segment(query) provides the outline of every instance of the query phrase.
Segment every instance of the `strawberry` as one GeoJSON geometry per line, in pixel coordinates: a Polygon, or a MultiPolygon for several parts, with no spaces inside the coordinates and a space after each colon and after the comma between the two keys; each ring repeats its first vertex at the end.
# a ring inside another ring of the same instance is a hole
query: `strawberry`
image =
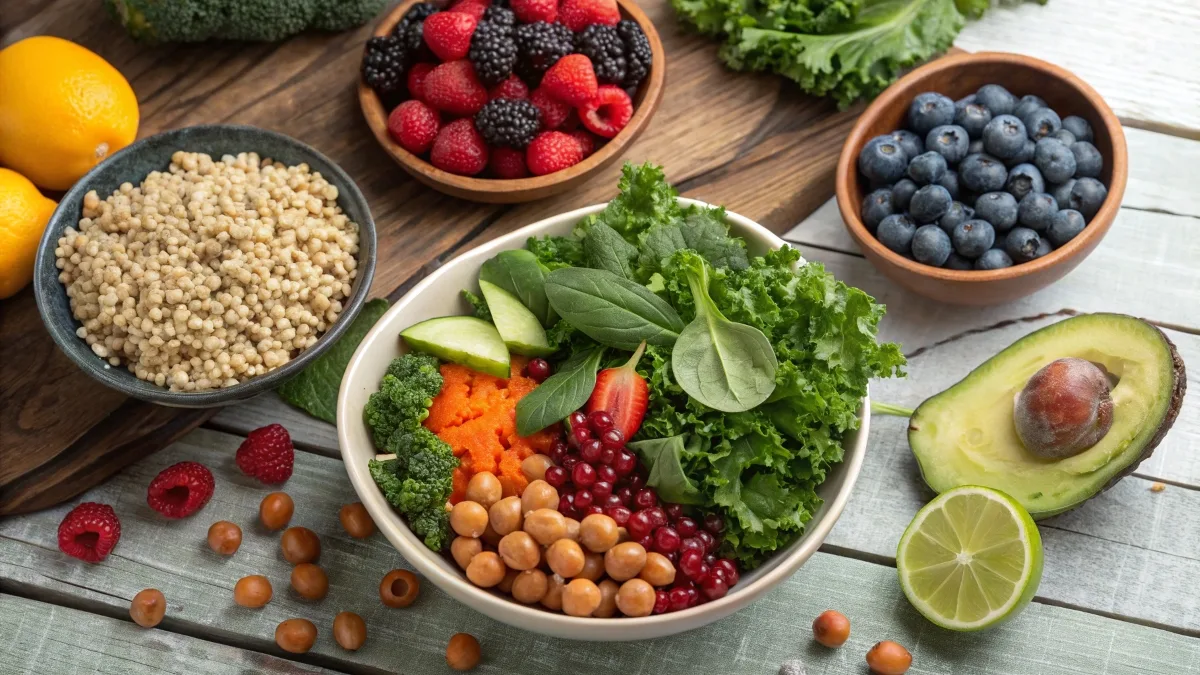
{"type": "Polygon", "coordinates": [[[526,161],[531,172],[535,175],[544,175],[570,167],[583,160],[583,151],[578,141],[568,134],[557,131],[550,131],[539,134],[526,149],[526,161]]]}
{"type": "Polygon", "coordinates": [[[418,155],[423,154],[429,150],[438,134],[440,127],[440,116],[438,112],[419,100],[408,100],[396,107],[389,115],[387,126],[390,137],[397,143],[408,151],[418,155]]]}
{"type": "Polygon", "coordinates": [[[563,0],[559,10],[559,21],[575,32],[583,31],[588,25],[597,24],[616,26],[620,21],[620,13],[615,0],[563,0]]]}
{"type": "Polygon", "coordinates": [[[595,386],[586,406],[588,413],[598,410],[607,411],[614,421],[614,427],[620,430],[626,440],[631,439],[639,429],[647,409],[649,396],[647,383],[636,371],[636,366],[644,351],[646,344],[643,340],[626,364],[620,367],[604,369],[598,373],[595,386]]]}
{"type": "Polygon", "coordinates": [[[489,101],[499,98],[505,98],[515,100],[528,100],[530,95],[528,87],[520,78],[515,75],[510,75],[507,79],[489,90],[489,101]]]}
{"type": "Polygon", "coordinates": [[[466,58],[478,19],[470,14],[459,12],[438,12],[425,19],[423,27],[423,36],[425,42],[437,57],[445,62],[466,58]]]}
{"type": "Polygon", "coordinates": [[[487,102],[487,90],[479,81],[470,62],[465,59],[440,64],[426,76],[422,89],[427,103],[439,111],[458,116],[471,116],[478,112],[487,102]]]}
{"type": "Polygon", "coordinates": [[[413,65],[409,71],[407,78],[407,86],[410,96],[414,99],[424,101],[425,99],[423,88],[425,80],[429,73],[435,68],[437,64],[421,62],[413,65]]]}
{"type": "Polygon", "coordinates": [[[492,149],[489,164],[491,171],[497,178],[510,179],[524,178],[529,176],[529,171],[526,164],[524,151],[506,147],[497,147],[492,149]]]}
{"type": "Polygon", "coordinates": [[[151,508],[169,518],[181,518],[191,515],[202,508],[213,495],[215,484],[211,471],[203,465],[196,462],[185,461],[170,466],[160,472],[150,483],[147,494],[147,502],[151,508]]]}
{"type": "Polygon", "coordinates": [[[436,167],[449,172],[462,175],[475,175],[482,171],[488,164],[488,147],[470,119],[460,119],[449,123],[442,128],[433,144],[430,161],[436,167]]]}
{"type": "Polygon", "coordinates": [[[558,13],[557,0],[512,0],[510,7],[517,19],[523,23],[533,23],[538,22],[555,23],[558,13]]]}
{"type": "Polygon", "coordinates": [[[111,506],[93,502],[84,502],[72,509],[61,521],[58,530],[58,546],[62,552],[72,557],[91,563],[103,561],[118,542],[121,532],[120,522],[111,506]]]}
{"type": "Polygon", "coordinates": [[[597,78],[591,61],[587,56],[580,54],[570,54],[559,59],[546,73],[540,87],[557,100],[576,107],[582,106],[596,97],[598,86],[597,78]]]}
{"type": "Polygon", "coordinates": [[[574,111],[569,105],[556,100],[543,88],[539,87],[533,91],[530,97],[530,102],[541,111],[542,130],[558,130],[574,111]]]}
{"type": "Polygon", "coordinates": [[[484,13],[490,5],[490,0],[463,0],[454,4],[448,11],[468,14],[474,17],[478,21],[482,19],[484,13]]]}
{"type": "Polygon", "coordinates": [[[569,135],[576,139],[580,144],[584,159],[594,153],[597,145],[597,139],[595,135],[585,130],[576,130],[569,132],[569,135]]]}
{"type": "Polygon", "coordinates": [[[294,447],[287,431],[282,425],[276,423],[252,431],[238,448],[235,458],[236,464],[244,473],[265,483],[280,483],[286,481],[292,474],[294,462],[294,447]]]}
{"type": "Polygon", "coordinates": [[[629,123],[634,111],[632,100],[626,92],[619,87],[611,85],[598,86],[596,97],[580,107],[579,112],[583,125],[592,132],[604,138],[613,138],[629,123]]]}

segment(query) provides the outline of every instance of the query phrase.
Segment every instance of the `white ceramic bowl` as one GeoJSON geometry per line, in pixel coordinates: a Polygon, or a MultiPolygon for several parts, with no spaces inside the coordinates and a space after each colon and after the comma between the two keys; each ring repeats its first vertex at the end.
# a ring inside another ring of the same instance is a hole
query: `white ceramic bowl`
{"type": "MultiPolygon", "coordinates": [[[[829,470],[826,481],[816,490],[825,502],[809,523],[805,534],[757,569],[745,574],[726,597],[683,611],[638,618],[580,618],[517,603],[502,594],[474,586],[448,557],[430,551],[389,505],[369,474],[367,462],[377,454],[360,412],[377,386],[390,361],[406,352],[398,332],[421,320],[471,311],[459,292],[466,287],[478,291],[477,276],[481,264],[501,250],[522,248],[531,235],[568,235],[580,218],[603,209],[604,204],[587,207],[540,221],[460,255],[420,282],[387,311],[359,345],[342,379],[336,410],[339,445],[351,482],[379,529],[417,571],[454,598],[496,620],[528,630],[560,638],[595,641],[631,641],[671,635],[703,626],[742,609],[795,572],[818,548],[841,513],[860,470],[866,447],[870,416],[862,416],[870,402],[865,397],[860,412],[861,428],[844,439],[844,461],[829,470]]],[[[733,213],[726,213],[732,234],[744,238],[752,255],[781,247],[785,242],[754,221],[733,213]]],[[[703,203],[681,198],[683,204],[703,203]]]]}

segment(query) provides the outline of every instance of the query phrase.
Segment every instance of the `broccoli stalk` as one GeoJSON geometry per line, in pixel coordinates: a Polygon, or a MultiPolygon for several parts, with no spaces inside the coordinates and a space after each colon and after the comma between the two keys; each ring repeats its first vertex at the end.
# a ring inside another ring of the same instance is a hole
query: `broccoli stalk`
{"type": "Polygon", "coordinates": [[[211,39],[272,42],[282,40],[308,29],[340,31],[365,24],[388,4],[386,0],[105,0],[105,5],[111,15],[136,39],[151,42],[199,42],[211,39]]]}

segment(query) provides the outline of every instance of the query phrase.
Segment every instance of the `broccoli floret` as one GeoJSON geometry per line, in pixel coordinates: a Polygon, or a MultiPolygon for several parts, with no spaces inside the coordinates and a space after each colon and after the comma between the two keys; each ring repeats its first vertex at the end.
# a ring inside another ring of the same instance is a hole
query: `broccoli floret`
{"type": "Polygon", "coordinates": [[[157,42],[197,42],[212,39],[258,41],[278,41],[308,29],[340,31],[363,24],[381,11],[389,0],[170,0],[104,0],[111,15],[118,20],[135,39],[157,42]]]}
{"type": "Polygon", "coordinates": [[[364,420],[371,430],[376,447],[395,452],[389,445],[392,436],[399,430],[416,430],[428,416],[428,408],[444,383],[435,357],[422,354],[407,354],[392,361],[380,385],[380,390],[372,394],[363,410],[364,420]]]}
{"type": "Polygon", "coordinates": [[[412,455],[409,461],[407,474],[402,487],[401,510],[408,512],[423,511],[444,506],[452,490],[452,472],[459,464],[458,458],[454,457],[448,445],[441,443],[442,447],[423,450],[412,455]]]}
{"type": "Polygon", "coordinates": [[[412,470],[409,464],[411,458],[424,451],[429,451],[439,453],[444,451],[449,455],[449,448],[446,443],[425,427],[419,426],[414,430],[402,429],[390,437],[386,449],[388,453],[395,454],[398,462],[398,471],[406,475],[412,470]]]}
{"type": "Polygon", "coordinates": [[[397,508],[402,492],[403,482],[396,473],[396,460],[390,460],[382,461],[371,459],[368,464],[370,474],[383,493],[388,502],[397,508]]]}
{"type": "Polygon", "coordinates": [[[449,516],[445,508],[433,509],[424,512],[418,517],[409,519],[410,526],[413,532],[423,538],[427,547],[435,551],[440,551],[448,545],[451,538],[449,523],[449,516]]]}

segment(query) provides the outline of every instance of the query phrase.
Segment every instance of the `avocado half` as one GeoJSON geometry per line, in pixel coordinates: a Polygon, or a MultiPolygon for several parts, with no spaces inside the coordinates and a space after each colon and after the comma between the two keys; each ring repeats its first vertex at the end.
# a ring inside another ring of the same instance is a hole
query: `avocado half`
{"type": "Polygon", "coordinates": [[[1174,345],[1159,328],[1131,316],[1101,313],[1069,318],[1025,336],[978,367],[957,384],[921,403],[910,419],[908,439],[926,484],[939,493],[962,485],[981,485],[1000,490],[1015,498],[1036,520],[1068,511],[1117,482],[1149,457],[1175,421],[1186,390],[1185,366],[1174,345]],[[1024,448],[1013,425],[1013,401],[1032,375],[1048,363],[1064,357],[1078,357],[1103,366],[1116,382],[1111,393],[1114,403],[1113,426],[1099,442],[1075,456],[1055,460],[1039,458],[1024,448]]]}

